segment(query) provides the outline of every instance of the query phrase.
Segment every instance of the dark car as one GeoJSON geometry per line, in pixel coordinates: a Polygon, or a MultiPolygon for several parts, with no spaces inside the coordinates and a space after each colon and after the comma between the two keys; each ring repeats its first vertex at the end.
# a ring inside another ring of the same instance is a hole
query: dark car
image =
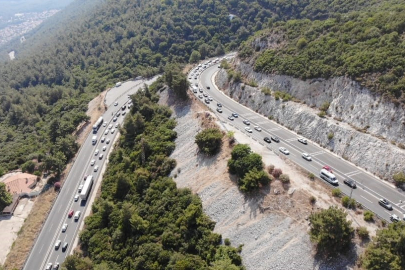
{"type": "Polygon", "coordinates": [[[126,105],[123,105],[121,109],[122,109],[123,112],[126,108],[126,105]]]}
{"type": "Polygon", "coordinates": [[[276,136],[271,136],[271,140],[272,140],[278,143],[279,141],[280,143],[280,139],[276,136]]]}
{"type": "Polygon", "coordinates": [[[246,125],[250,125],[250,122],[247,120],[243,120],[243,123],[246,125]]]}
{"type": "Polygon", "coordinates": [[[356,182],[354,180],[346,178],[345,180],[344,178],[344,184],[345,184],[354,189],[355,187],[356,189],[356,182]]]}
{"type": "Polygon", "coordinates": [[[380,205],[388,210],[392,210],[393,209],[392,206],[386,199],[382,198],[379,200],[379,203],[380,205]]]}
{"type": "Polygon", "coordinates": [[[222,107],[222,104],[221,103],[217,103],[218,108],[219,107],[222,107]]]}
{"type": "Polygon", "coordinates": [[[264,137],[264,141],[268,143],[271,143],[271,139],[267,137],[264,137]]]}
{"type": "Polygon", "coordinates": [[[208,87],[207,85],[207,89],[210,89],[209,85],[208,87]]]}
{"type": "Polygon", "coordinates": [[[62,246],[62,250],[63,252],[66,251],[66,250],[68,246],[68,242],[64,242],[64,244],[62,246]]]}
{"type": "Polygon", "coordinates": [[[232,121],[234,120],[234,117],[232,116],[228,116],[228,119],[232,121]]]}
{"type": "Polygon", "coordinates": [[[209,99],[205,99],[205,103],[207,104],[211,104],[210,103],[209,99]]]}
{"type": "Polygon", "coordinates": [[[236,113],[232,113],[232,115],[234,118],[238,118],[238,114],[236,113]]]}
{"type": "Polygon", "coordinates": [[[217,108],[217,110],[216,108],[217,112],[222,113],[223,112],[221,108],[217,108]]]}

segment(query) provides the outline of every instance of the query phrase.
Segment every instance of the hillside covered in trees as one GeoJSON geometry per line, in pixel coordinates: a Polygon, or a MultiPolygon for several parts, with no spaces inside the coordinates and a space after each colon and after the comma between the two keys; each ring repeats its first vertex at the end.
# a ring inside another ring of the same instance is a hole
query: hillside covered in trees
{"type": "Polygon", "coordinates": [[[254,67],[256,71],[288,75],[303,79],[336,77],[341,76],[348,76],[374,91],[392,100],[396,103],[405,103],[405,79],[404,75],[405,57],[405,42],[403,37],[405,30],[405,3],[396,1],[382,1],[380,5],[360,11],[355,11],[344,14],[336,14],[325,20],[317,20],[313,21],[306,19],[274,22],[270,28],[259,32],[241,47],[242,57],[246,58],[254,55],[254,67]],[[272,44],[260,47],[259,42],[272,44]]]}

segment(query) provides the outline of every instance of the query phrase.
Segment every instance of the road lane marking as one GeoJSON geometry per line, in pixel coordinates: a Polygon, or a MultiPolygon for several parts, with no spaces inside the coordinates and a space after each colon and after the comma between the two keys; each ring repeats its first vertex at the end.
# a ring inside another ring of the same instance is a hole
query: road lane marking
{"type": "Polygon", "coordinates": [[[310,155],[314,156],[326,153],[323,151],[319,151],[317,152],[310,153],[310,155]]]}
{"type": "Polygon", "coordinates": [[[361,195],[359,196],[371,203],[373,203],[373,202],[361,195]]]}
{"type": "Polygon", "coordinates": [[[362,173],[362,171],[359,171],[355,172],[353,174],[353,172],[345,175],[349,176],[352,176],[357,175],[362,173]]]}
{"type": "Polygon", "coordinates": [[[40,254],[42,250],[44,246],[44,245],[42,245],[40,250],[39,252],[40,254]]]}
{"type": "Polygon", "coordinates": [[[295,138],[292,138],[288,139],[283,139],[288,142],[294,141],[297,139],[295,138]]]}

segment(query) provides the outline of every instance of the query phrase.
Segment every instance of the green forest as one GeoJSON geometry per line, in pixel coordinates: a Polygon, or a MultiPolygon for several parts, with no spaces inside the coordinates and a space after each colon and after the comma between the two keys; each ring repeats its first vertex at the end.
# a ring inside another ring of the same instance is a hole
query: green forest
{"type": "Polygon", "coordinates": [[[200,199],[188,189],[177,189],[175,182],[167,176],[176,165],[176,161],[168,157],[175,148],[174,140],[178,136],[173,129],[176,125],[169,108],[158,104],[159,97],[155,93],[162,85],[162,80],[149,88],[145,88],[132,97],[134,105],[124,123],[119,143],[110,157],[110,161],[102,182],[101,195],[92,206],[93,214],[85,220],[85,229],[80,236],[81,246],[87,256],[83,258],[76,255],[68,257],[64,263],[67,270],[96,269],[185,269],[243,269],[240,256],[237,249],[226,245],[221,245],[221,236],[212,232],[215,224],[204,214],[200,199]]]}
{"type": "Polygon", "coordinates": [[[366,11],[358,11],[345,14],[336,14],[326,20],[317,20],[313,21],[306,19],[275,22],[269,29],[261,31],[241,46],[242,56],[246,58],[254,55],[255,59],[254,67],[256,71],[290,75],[301,79],[320,78],[328,78],[340,76],[348,76],[374,91],[388,98],[397,104],[405,104],[405,79],[404,75],[405,57],[405,42],[403,36],[405,29],[405,3],[394,5],[388,2],[366,11]],[[275,48],[262,50],[253,44],[253,40],[266,40],[269,36],[274,38],[275,48]]]}

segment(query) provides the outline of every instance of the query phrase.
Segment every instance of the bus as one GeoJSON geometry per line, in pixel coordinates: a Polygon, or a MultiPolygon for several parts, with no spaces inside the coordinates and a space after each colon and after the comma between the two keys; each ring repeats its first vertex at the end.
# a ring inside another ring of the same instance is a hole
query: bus
{"type": "Polygon", "coordinates": [[[93,126],[93,133],[97,133],[98,130],[103,123],[103,117],[100,117],[97,121],[93,126]]]}
{"type": "Polygon", "coordinates": [[[86,200],[89,194],[93,184],[93,177],[94,176],[90,175],[86,178],[83,188],[80,193],[80,197],[82,200],[86,200]]]}

